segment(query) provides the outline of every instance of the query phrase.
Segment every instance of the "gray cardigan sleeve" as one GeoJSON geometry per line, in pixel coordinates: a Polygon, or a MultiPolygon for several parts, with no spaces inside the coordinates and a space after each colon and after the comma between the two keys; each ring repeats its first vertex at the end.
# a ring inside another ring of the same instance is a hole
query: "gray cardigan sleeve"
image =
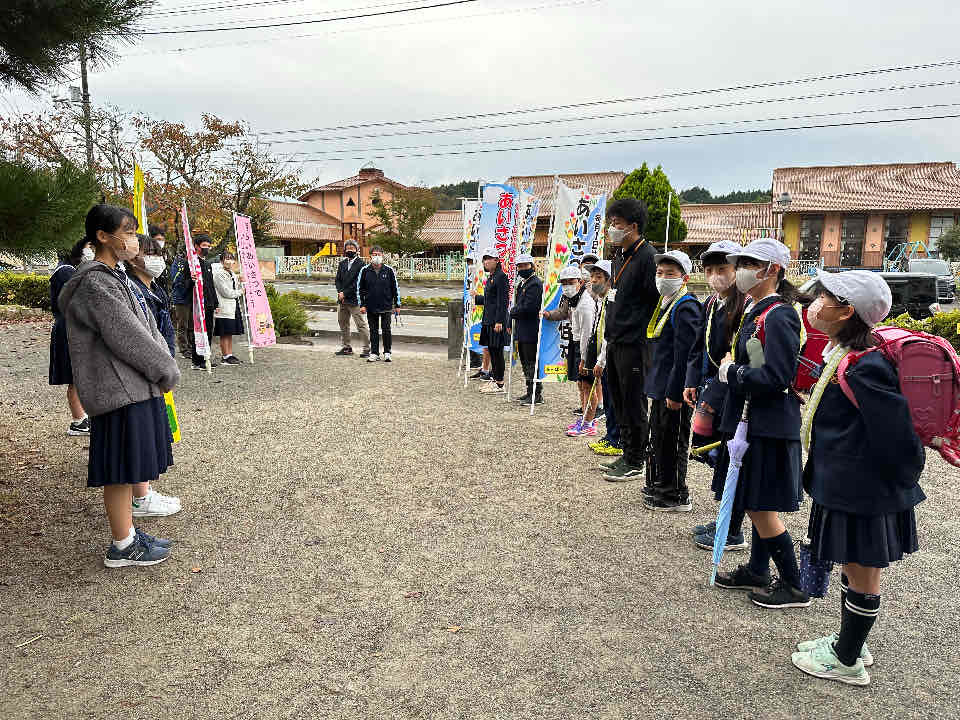
{"type": "MultiPolygon", "coordinates": [[[[158,386],[165,392],[173,388],[179,378],[179,370],[167,347],[158,341],[131,306],[126,292],[116,283],[99,283],[95,285],[88,275],[78,288],[70,304],[71,318],[98,331],[109,350],[122,361],[138,371],[148,380],[158,386]]],[[[148,311],[146,322],[155,327],[153,316],[148,311]]]]}

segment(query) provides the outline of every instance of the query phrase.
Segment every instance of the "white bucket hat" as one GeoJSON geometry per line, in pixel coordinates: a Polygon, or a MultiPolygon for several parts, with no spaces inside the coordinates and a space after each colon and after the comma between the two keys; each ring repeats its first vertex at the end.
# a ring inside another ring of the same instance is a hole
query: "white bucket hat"
{"type": "Polygon", "coordinates": [[[892,305],[892,293],[887,283],[878,273],[862,270],[852,270],[835,273],[820,271],[816,278],[826,290],[843,302],[850,304],[858,315],[867,325],[872,327],[886,318],[892,305]]]}

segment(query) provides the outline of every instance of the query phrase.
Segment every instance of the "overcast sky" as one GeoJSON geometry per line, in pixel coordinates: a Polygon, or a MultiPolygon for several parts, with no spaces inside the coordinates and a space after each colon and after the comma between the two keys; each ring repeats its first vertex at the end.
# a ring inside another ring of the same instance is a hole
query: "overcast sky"
{"type": "MultiPolygon", "coordinates": [[[[873,0],[869,2],[808,1],[801,3],[603,0],[482,0],[453,7],[360,20],[274,29],[144,37],[117,65],[91,75],[92,99],[196,126],[203,112],[246,121],[257,131],[316,128],[462,115],[792,79],[818,75],[960,59],[952,2],[873,0]]],[[[676,188],[703,185],[715,193],[769,186],[774,166],[955,160],[959,119],[790,132],[418,158],[378,157],[400,154],[563,143],[925,115],[960,114],[960,85],[767,104],[610,118],[612,114],[913,84],[960,81],[960,66],[773,88],[435,124],[263,137],[270,140],[332,136],[350,139],[275,144],[277,154],[307,152],[306,175],[326,182],[351,175],[368,159],[400,182],[432,184],[470,179],[502,179],[510,175],[629,170],[643,163],[662,164],[676,188]],[[949,103],[958,105],[929,109],[589,136],[583,134],[790,116],[949,103]],[[581,117],[585,114],[599,119],[495,129],[488,125],[581,117]],[[382,136],[387,133],[472,127],[467,132],[382,136]],[[449,145],[498,139],[519,141],[492,145],[449,145]],[[374,150],[425,145],[421,150],[374,150]]],[[[285,22],[440,3],[446,0],[358,0],[273,0],[272,4],[220,12],[149,18],[153,30],[279,18],[285,22]]],[[[168,0],[156,10],[199,6],[199,0],[168,0]]]]}

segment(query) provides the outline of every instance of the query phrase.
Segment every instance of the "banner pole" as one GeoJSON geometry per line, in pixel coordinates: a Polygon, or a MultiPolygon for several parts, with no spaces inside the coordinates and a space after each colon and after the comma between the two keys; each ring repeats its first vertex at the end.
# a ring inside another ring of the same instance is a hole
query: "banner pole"
{"type": "MultiPolygon", "coordinates": [[[[542,386],[544,378],[540,378],[540,362],[543,324],[547,320],[541,316],[545,308],[546,297],[545,293],[541,303],[541,314],[538,325],[538,335],[534,369],[534,375],[530,407],[530,415],[533,416],[535,411],[535,398],[537,394],[538,383],[542,386]]],[[[559,185],[559,175],[554,175],[554,182],[553,206],[547,240],[547,254],[544,268],[544,282],[549,269],[549,261],[553,251],[553,236],[559,185]]]]}
{"type": "Polygon", "coordinates": [[[512,378],[512,374],[514,362],[514,349],[516,326],[516,321],[512,319],[511,323],[509,351],[509,362],[506,398],[508,402],[511,398],[512,378]]]}

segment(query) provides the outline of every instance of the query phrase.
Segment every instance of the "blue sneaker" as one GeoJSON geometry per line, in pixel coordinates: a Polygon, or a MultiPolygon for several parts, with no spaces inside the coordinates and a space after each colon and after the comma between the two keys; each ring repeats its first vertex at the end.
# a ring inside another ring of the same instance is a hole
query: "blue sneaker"
{"type": "MultiPolygon", "coordinates": [[[[748,545],[742,533],[733,536],[728,535],[725,551],[741,551],[746,549],[748,545]]],[[[697,547],[705,550],[712,551],[714,547],[715,537],[715,531],[701,534],[695,537],[694,541],[697,547]]]]}
{"type": "Polygon", "coordinates": [[[713,521],[705,525],[698,525],[694,527],[691,533],[694,537],[705,534],[713,534],[717,523],[713,521]]]}
{"type": "Polygon", "coordinates": [[[135,534],[133,542],[123,550],[119,550],[114,543],[111,543],[104,559],[104,565],[109,568],[117,568],[129,566],[146,566],[153,565],[163,562],[169,557],[170,549],[148,544],[142,535],[135,534]]]}
{"type": "Polygon", "coordinates": [[[163,548],[170,548],[172,545],[172,541],[168,539],[156,537],[149,534],[138,528],[135,528],[135,534],[143,538],[147,545],[154,545],[163,548]]]}

